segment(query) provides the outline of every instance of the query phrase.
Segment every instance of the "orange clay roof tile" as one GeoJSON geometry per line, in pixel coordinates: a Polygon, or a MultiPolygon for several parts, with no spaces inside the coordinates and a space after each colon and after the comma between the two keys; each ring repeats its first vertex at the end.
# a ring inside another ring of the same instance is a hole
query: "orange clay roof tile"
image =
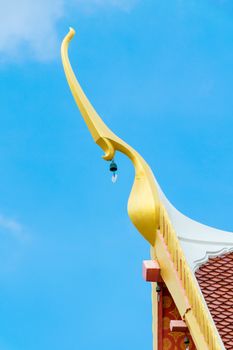
{"type": "Polygon", "coordinates": [[[221,337],[225,347],[228,350],[233,350],[233,252],[221,256],[212,258],[211,258],[198,269],[195,273],[198,282],[211,314],[221,337]]]}

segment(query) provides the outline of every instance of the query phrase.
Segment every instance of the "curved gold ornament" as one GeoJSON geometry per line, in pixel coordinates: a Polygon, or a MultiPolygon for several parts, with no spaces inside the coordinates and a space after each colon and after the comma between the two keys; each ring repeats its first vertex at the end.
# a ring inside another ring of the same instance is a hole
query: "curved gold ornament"
{"type": "Polygon", "coordinates": [[[156,232],[159,227],[159,221],[160,201],[153,173],[148,165],[139,153],[113,133],[105,124],[95,110],[84,93],[79,83],[76,78],[71,66],[68,55],[68,49],[69,43],[75,34],[74,29],[70,28],[69,32],[63,40],[61,48],[61,54],[63,65],[67,80],[74,98],[81,113],[95,142],[103,149],[105,153],[103,157],[106,160],[112,160],[116,151],[119,151],[129,157],[135,168],[135,177],[134,182],[128,202],[128,213],[131,220],[138,230],[149,243],[154,247],[156,232]]]}

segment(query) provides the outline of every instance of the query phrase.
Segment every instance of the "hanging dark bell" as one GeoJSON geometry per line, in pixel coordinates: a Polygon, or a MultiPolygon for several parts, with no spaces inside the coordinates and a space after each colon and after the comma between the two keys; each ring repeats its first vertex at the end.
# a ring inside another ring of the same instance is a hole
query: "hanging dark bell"
{"type": "Polygon", "coordinates": [[[113,159],[110,164],[110,171],[115,173],[117,170],[117,165],[114,161],[113,159]]]}
{"type": "Polygon", "coordinates": [[[156,288],[156,292],[159,293],[160,293],[161,289],[159,284],[157,284],[156,288]]]}
{"type": "Polygon", "coordinates": [[[187,345],[190,343],[189,339],[186,335],[184,339],[184,344],[187,345]]]}

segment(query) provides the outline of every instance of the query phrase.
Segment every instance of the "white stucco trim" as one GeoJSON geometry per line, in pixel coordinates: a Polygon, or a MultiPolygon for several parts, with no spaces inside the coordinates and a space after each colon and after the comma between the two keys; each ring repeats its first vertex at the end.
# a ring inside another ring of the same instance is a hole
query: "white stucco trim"
{"type": "Polygon", "coordinates": [[[218,251],[207,251],[204,257],[195,261],[194,262],[194,272],[202,265],[205,263],[211,258],[224,255],[229,253],[233,252],[233,248],[232,247],[230,248],[224,248],[218,251]]]}

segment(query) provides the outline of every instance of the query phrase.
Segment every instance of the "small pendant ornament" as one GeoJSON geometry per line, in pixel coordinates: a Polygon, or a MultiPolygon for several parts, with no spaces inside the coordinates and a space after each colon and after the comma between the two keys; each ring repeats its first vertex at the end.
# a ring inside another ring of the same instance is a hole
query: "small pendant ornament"
{"type": "Polygon", "coordinates": [[[114,160],[113,158],[112,161],[111,161],[109,170],[112,172],[112,181],[114,184],[117,180],[117,173],[116,175],[117,169],[118,171],[117,165],[114,160]]]}

